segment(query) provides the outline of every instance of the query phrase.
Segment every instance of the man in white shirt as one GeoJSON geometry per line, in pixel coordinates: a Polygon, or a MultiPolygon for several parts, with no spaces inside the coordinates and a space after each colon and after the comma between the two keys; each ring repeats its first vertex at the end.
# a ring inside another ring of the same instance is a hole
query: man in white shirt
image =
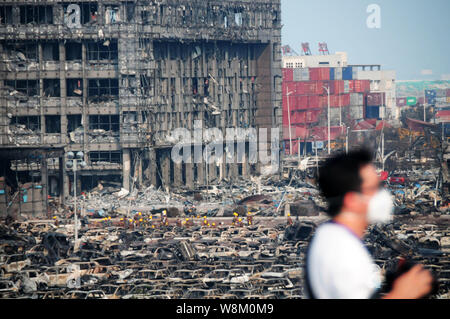
{"type": "MultiPolygon", "coordinates": [[[[393,205],[392,200],[387,191],[380,187],[380,181],[372,162],[371,154],[363,149],[345,154],[340,154],[330,159],[320,168],[318,181],[321,192],[328,202],[329,206],[328,213],[332,220],[318,227],[307,252],[305,274],[307,293],[310,298],[325,299],[366,299],[375,297],[381,285],[381,276],[378,268],[363,243],[362,238],[369,224],[386,223],[391,220],[393,205]]],[[[417,265],[408,272],[397,278],[393,285],[393,289],[382,298],[389,299],[415,299],[425,296],[431,291],[433,278],[430,272],[424,269],[422,265],[417,265]]]]}

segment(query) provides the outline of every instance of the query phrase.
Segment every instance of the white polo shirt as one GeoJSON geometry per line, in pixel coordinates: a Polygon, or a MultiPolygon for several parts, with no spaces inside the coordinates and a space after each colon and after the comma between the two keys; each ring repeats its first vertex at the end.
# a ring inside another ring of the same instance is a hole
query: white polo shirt
{"type": "Polygon", "coordinates": [[[315,297],[319,299],[367,299],[371,297],[381,285],[381,278],[380,269],[374,262],[363,242],[350,230],[344,226],[336,223],[325,223],[318,227],[311,243],[307,260],[308,274],[310,286],[315,297]]]}

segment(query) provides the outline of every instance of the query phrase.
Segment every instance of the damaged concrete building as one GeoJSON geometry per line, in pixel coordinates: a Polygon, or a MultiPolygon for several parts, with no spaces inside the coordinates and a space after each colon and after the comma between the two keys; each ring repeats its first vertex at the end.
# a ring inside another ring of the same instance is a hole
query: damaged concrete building
{"type": "MultiPolygon", "coordinates": [[[[64,151],[83,152],[88,165],[77,174],[77,192],[97,186],[99,181],[107,181],[127,189],[140,185],[196,187],[210,181],[249,175],[259,170],[258,165],[250,165],[247,159],[237,164],[219,163],[173,163],[170,154],[173,144],[167,137],[176,128],[194,129],[194,121],[201,121],[203,129],[214,127],[224,131],[227,127],[258,128],[281,127],[281,9],[279,0],[199,1],[176,0],[142,1],[34,1],[2,1],[0,8],[0,145],[1,149],[56,148],[64,151]]],[[[45,193],[63,198],[73,192],[73,173],[65,168],[65,158],[44,158],[28,158],[9,160],[1,175],[26,183],[31,176],[42,176],[41,183],[45,193]]]]}

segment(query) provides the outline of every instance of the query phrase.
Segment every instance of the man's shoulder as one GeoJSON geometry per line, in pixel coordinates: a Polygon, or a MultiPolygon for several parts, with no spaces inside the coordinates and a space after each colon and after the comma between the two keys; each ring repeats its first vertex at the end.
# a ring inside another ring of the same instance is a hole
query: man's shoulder
{"type": "Polygon", "coordinates": [[[350,247],[354,245],[360,245],[360,240],[354,236],[351,232],[344,227],[340,225],[333,223],[326,223],[319,226],[316,231],[311,243],[312,248],[317,247],[315,248],[321,249],[325,246],[330,248],[339,250],[344,249],[346,250],[350,247]]]}

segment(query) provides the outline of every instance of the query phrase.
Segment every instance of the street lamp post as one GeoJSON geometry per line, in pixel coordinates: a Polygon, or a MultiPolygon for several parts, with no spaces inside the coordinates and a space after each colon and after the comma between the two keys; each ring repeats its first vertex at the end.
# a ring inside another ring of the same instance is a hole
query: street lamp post
{"type": "Polygon", "coordinates": [[[292,155],[292,142],[291,127],[290,112],[290,108],[289,97],[293,92],[291,91],[286,94],[287,98],[288,113],[288,117],[289,133],[290,151],[290,155],[292,155]]]}
{"type": "Polygon", "coordinates": [[[74,244],[75,248],[77,247],[78,235],[78,229],[77,206],[77,197],[76,193],[77,187],[76,185],[77,181],[76,173],[79,164],[81,168],[88,166],[84,160],[84,156],[83,152],[80,151],[76,153],[76,155],[72,152],[71,151],[67,153],[68,162],[67,160],[66,165],[67,169],[72,169],[74,176],[74,189],[73,193],[74,203],[74,234],[75,240],[74,244]]]}
{"type": "Polygon", "coordinates": [[[328,116],[327,114],[328,122],[328,154],[329,156],[331,152],[330,137],[330,91],[328,87],[323,86],[323,88],[327,91],[328,99],[328,116]]]}

